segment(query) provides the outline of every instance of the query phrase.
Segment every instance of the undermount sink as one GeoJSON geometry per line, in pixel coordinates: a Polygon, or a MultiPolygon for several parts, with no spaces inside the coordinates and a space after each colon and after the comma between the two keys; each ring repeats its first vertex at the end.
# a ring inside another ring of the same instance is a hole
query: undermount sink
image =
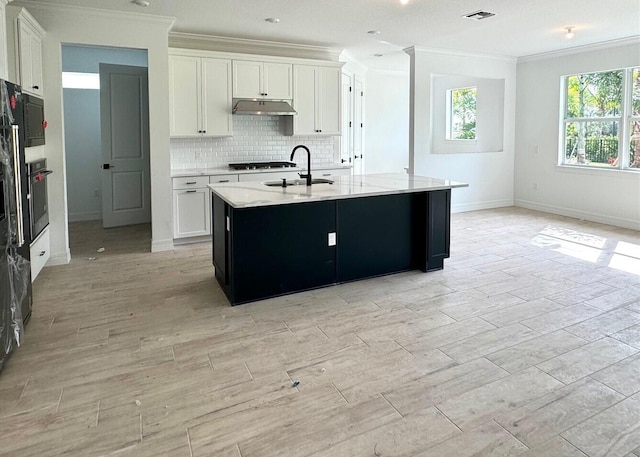
{"type": "MultiPolygon", "coordinates": [[[[306,180],[302,179],[295,179],[291,180],[286,180],[286,186],[283,180],[277,181],[272,181],[264,182],[264,185],[271,187],[279,187],[302,186],[306,186],[306,180]]],[[[319,178],[315,179],[312,179],[312,184],[333,184],[335,181],[328,179],[319,178]]]]}

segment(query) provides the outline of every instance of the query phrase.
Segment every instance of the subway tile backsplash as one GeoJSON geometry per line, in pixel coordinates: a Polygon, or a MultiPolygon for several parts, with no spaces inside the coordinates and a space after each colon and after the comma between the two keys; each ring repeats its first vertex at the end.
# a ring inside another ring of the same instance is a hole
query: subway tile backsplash
{"type": "MultiPolygon", "coordinates": [[[[312,166],[333,165],[339,160],[337,149],[338,137],[285,136],[281,134],[280,125],[281,116],[266,116],[234,115],[233,120],[234,137],[220,138],[179,138],[171,139],[171,165],[173,170],[178,170],[196,168],[214,168],[236,162],[263,161],[288,161],[292,148],[299,144],[303,144],[310,148],[312,155],[312,166]]],[[[302,167],[306,167],[306,154],[302,151],[298,151],[294,161],[302,167]]]]}

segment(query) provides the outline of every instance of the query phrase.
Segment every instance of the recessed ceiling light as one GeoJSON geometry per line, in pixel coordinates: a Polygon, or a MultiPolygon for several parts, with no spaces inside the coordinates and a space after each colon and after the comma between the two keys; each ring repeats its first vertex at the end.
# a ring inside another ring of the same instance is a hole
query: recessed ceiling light
{"type": "Polygon", "coordinates": [[[410,0],[400,0],[400,3],[403,5],[407,5],[409,1],[410,0]]]}
{"type": "Polygon", "coordinates": [[[145,0],[132,0],[131,3],[141,7],[148,7],[150,4],[150,2],[145,0]]]}
{"type": "Polygon", "coordinates": [[[271,17],[272,18],[266,18],[265,21],[272,24],[276,24],[280,22],[280,20],[279,18],[275,18],[271,17]]]}
{"type": "Polygon", "coordinates": [[[566,32],[565,36],[567,39],[571,39],[575,36],[574,27],[572,26],[568,26],[570,27],[565,27],[566,32]]]}
{"type": "Polygon", "coordinates": [[[381,33],[380,30],[369,30],[367,33],[371,35],[379,35],[381,33]]]}

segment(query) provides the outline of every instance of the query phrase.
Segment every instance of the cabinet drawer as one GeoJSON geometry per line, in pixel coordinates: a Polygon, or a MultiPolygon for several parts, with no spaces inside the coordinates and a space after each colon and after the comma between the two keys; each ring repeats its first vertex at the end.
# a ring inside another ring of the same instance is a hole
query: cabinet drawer
{"type": "Polygon", "coordinates": [[[34,281],[50,257],[50,240],[49,229],[47,226],[30,247],[31,280],[34,281]]]}
{"type": "Polygon", "coordinates": [[[209,189],[183,189],[183,190],[173,190],[174,216],[174,238],[183,238],[207,235],[211,234],[210,227],[210,193],[209,189]]]}
{"type": "Polygon", "coordinates": [[[209,183],[213,184],[214,183],[238,182],[239,180],[238,175],[234,174],[235,175],[222,175],[210,176],[209,179],[209,183]]]}
{"type": "Polygon", "coordinates": [[[332,169],[318,170],[315,172],[311,171],[314,177],[320,177],[325,178],[339,176],[347,176],[351,174],[351,168],[340,168],[338,169],[332,169]]]}
{"type": "Polygon", "coordinates": [[[206,187],[209,183],[209,176],[199,176],[197,177],[187,177],[173,178],[173,189],[180,189],[199,188],[206,187]]]}

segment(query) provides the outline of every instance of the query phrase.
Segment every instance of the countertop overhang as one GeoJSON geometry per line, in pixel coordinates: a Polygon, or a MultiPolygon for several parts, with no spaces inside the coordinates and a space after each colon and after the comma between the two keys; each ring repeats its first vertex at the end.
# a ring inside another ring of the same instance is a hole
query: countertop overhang
{"type": "MultiPolygon", "coordinates": [[[[261,182],[219,183],[209,185],[210,190],[234,208],[246,208],[309,202],[327,200],[334,200],[373,196],[434,191],[463,187],[468,187],[468,184],[449,180],[406,174],[368,174],[370,175],[338,176],[333,178],[334,184],[315,184],[309,187],[302,185],[283,187],[270,187],[261,182]]],[[[265,181],[269,181],[267,175],[265,181]]]]}

